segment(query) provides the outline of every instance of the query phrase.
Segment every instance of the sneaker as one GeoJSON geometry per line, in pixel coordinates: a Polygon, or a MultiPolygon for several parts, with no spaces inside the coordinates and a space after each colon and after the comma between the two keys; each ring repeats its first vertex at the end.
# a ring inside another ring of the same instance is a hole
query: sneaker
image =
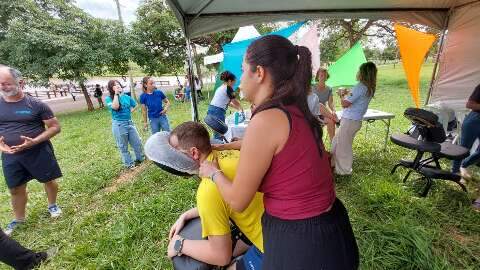
{"type": "Polygon", "coordinates": [[[48,207],[48,211],[50,214],[52,218],[56,218],[60,216],[62,214],[62,210],[55,204],[53,205],[52,205],[48,207]]]}
{"type": "Polygon", "coordinates": [[[135,160],[134,164],[136,165],[134,166],[137,166],[141,164],[144,160],[145,159],[141,160],[135,160]]]}
{"type": "Polygon", "coordinates": [[[468,181],[472,180],[472,176],[468,169],[461,167],[460,169],[460,173],[461,177],[467,181],[468,181]]]}
{"type": "Polygon", "coordinates": [[[10,236],[17,227],[24,223],[24,221],[20,221],[15,219],[9,223],[4,231],[4,233],[8,236],[10,236]]]}

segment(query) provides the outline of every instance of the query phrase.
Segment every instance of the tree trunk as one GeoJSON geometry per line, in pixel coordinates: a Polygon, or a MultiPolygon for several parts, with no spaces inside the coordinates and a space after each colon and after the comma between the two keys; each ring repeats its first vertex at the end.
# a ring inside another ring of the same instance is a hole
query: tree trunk
{"type": "MultiPolygon", "coordinates": [[[[202,74],[201,70],[201,66],[199,62],[200,61],[195,61],[197,72],[198,77],[200,82],[200,86],[203,86],[202,74]]],[[[194,56],[194,59],[197,59],[197,53],[195,44],[192,44],[192,48],[194,56]]],[[[194,87],[191,88],[194,89],[194,87]]]]}
{"type": "Polygon", "coordinates": [[[81,81],[79,82],[83,95],[84,93],[85,100],[87,104],[88,111],[93,111],[94,109],[94,107],[87,90],[85,85],[83,81],[81,81]]]}

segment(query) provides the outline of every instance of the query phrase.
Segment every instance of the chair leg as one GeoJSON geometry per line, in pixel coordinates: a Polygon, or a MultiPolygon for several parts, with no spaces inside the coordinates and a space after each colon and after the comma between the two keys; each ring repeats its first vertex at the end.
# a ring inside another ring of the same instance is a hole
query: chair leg
{"type": "Polygon", "coordinates": [[[462,190],[466,193],[468,193],[467,189],[464,184],[463,184],[459,181],[455,181],[451,180],[460,186],[462,190]]]}
{"type": "Polygon", "coordinates": [[[398,168],[398,167],[403,166],[399,163],[395,165],[392,169],[390,174],[393,175],[396,171],[398,168]]]}
{"type": "Polygon", "coordinates": [[[409,170],[407,174],[405,176],[403,180],[403,183],[406,183],[407,180],[413,171],[414,170],[409,170]]]}
{"type": "Polygon", "coordinates": [[[422,197],[426,197],[432,185],[432,180],[428,177],[424,177],[424,178],[427,182],[421,194],[419,195],[422,197]]]}

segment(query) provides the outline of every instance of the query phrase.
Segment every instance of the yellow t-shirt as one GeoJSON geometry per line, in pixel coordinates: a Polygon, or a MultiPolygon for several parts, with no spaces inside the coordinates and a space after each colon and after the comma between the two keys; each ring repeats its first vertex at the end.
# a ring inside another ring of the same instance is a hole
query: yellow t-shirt
{"type": "MultiPolygon", "coordinates": [[[[261,219],[264,211],[263,198],[263,194],[258,192],[255,195],[249,206],[241,213],[233,211],[223,199],[215,183],[210,178],[202,178],[201,182],[197,191],[197,205],[202,225],[202,237],[213,236],[219,236],[229,234],[230,232],[229,218],[231,218],[239,228],[246,236],[259,250],[263,252],[263,241],[261,219]]],[[[214,151],[206,158],[211,162],[216,155],[219,166],[225,176],[230,180],[234,179],[239,158],[239,151],[222,151],[220,152],[214,151]]]]}

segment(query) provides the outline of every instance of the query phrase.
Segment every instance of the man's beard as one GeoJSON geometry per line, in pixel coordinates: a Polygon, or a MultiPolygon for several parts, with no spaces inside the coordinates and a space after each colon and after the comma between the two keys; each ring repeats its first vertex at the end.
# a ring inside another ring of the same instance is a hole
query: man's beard
{"type": "Polygon", "coordinates": [[[15,88],[15,90],[7,92],[3,90],[0,90],[0,94],[3,96],[8,97],[10,97],[18,95],[19,91],[19,88],[17,88],[19,87],[15,88]]]}

